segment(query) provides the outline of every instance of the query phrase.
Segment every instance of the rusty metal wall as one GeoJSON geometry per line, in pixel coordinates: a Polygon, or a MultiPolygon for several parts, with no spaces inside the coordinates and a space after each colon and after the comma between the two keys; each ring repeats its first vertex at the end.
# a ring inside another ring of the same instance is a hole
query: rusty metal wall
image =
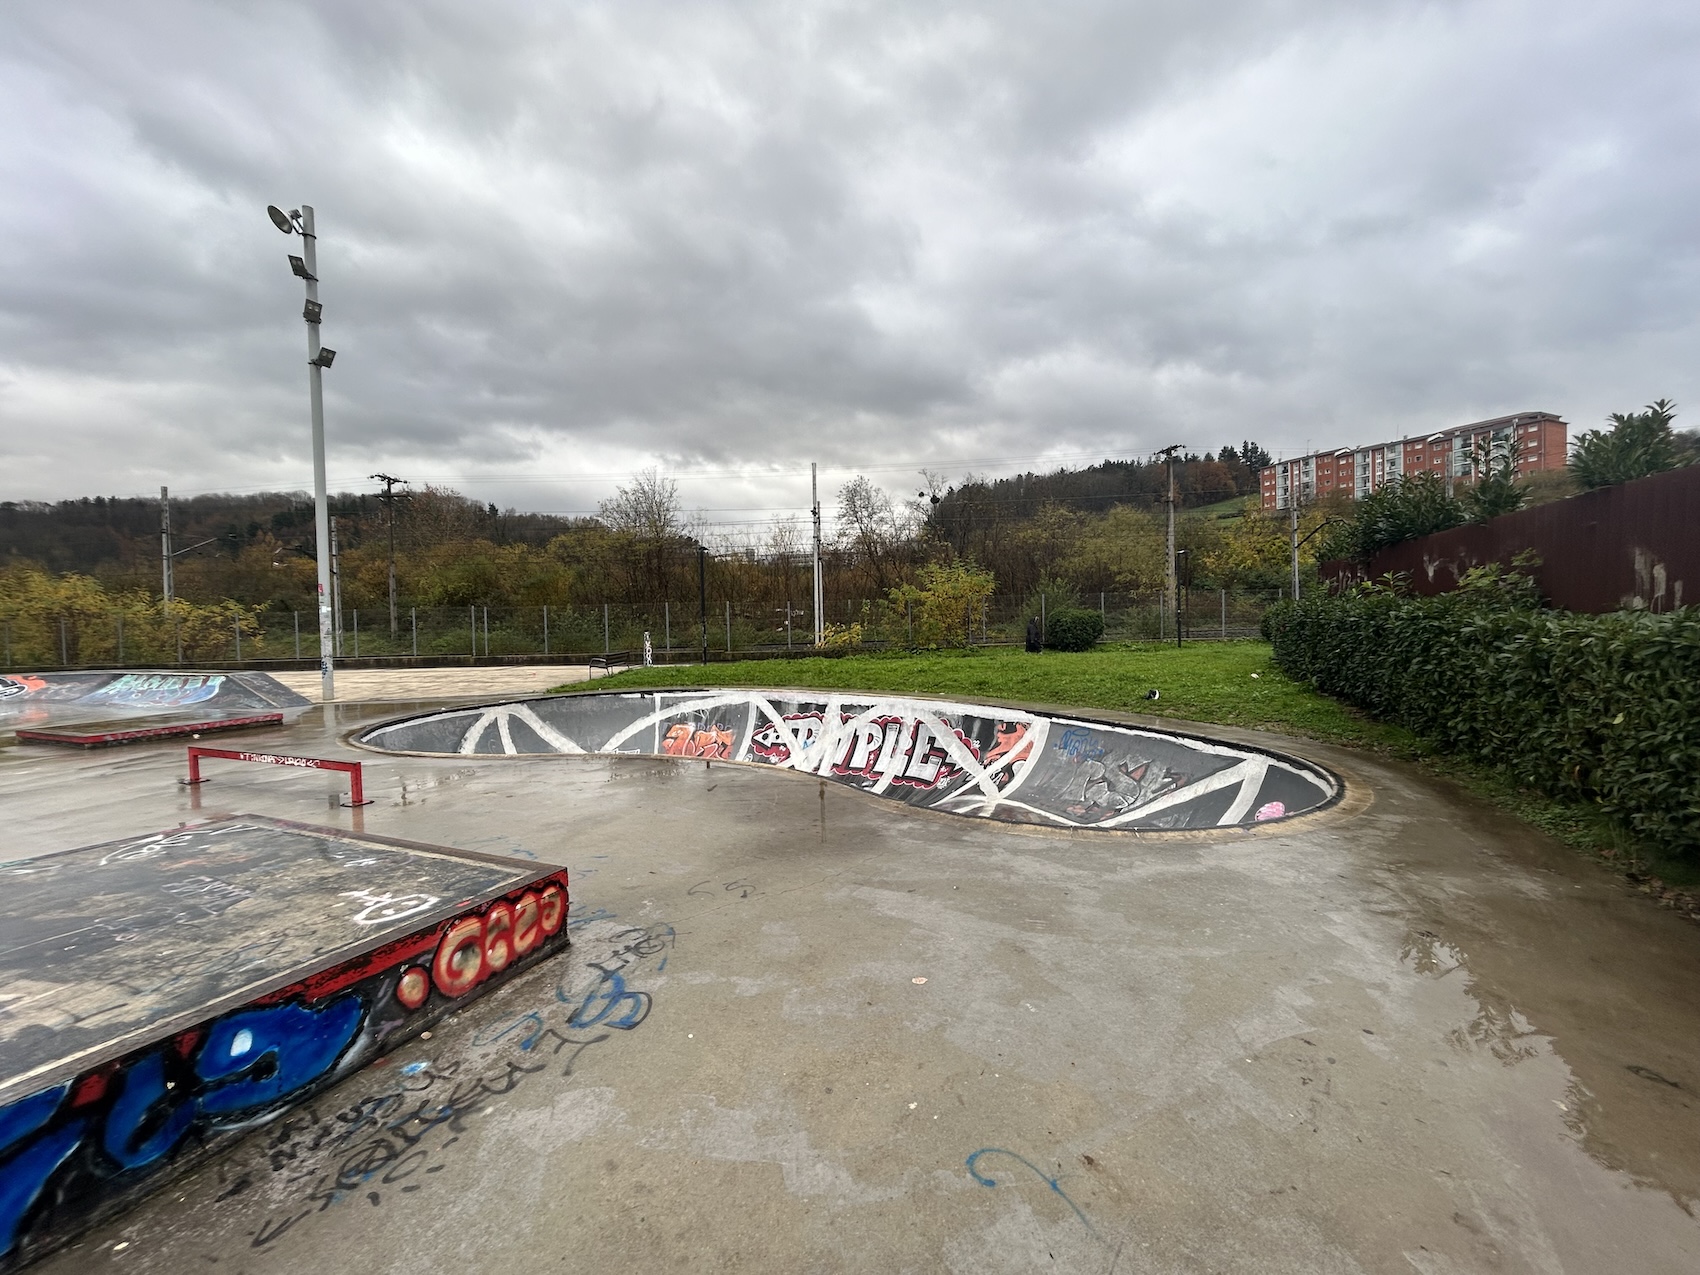
{"type": "Polygon", "coordinates": [[[1518,553],[1532,549],[1542,560],[1536,573],[1543,593],[1556,608],[1598,614],[1629,607],[1663,611],[1700,603],[1700,464],[1610,487],[1392,546],[1375,555],[1366,569],[1346,561],[1324,562],[1320,574],[1333,588],[1395,572],[1408,575],[1413,592],[1431,595],[1449,591],[1467,569],[1491,562],[1509,563],[1518,553]]]}

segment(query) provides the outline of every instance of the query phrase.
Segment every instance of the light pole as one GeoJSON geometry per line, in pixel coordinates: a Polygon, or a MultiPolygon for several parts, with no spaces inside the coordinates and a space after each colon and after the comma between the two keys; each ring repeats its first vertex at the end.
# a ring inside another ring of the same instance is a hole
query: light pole
{"type": "Polygon", "coordinates": [[[267,208],[268,215],[281,232],[303,237],[303,255],[289,257],[293,273],[305,282],[305,304],[303,314],[307,329],[310,401],[315,494],[315,522],[317,547],[318,599],[322,700],[327,705],[334,701],[334,622],[331,592],[331,535],[327,495],[321,370],[332,365],[336,351],[320,346],[321,305],[317,297],[315,212],[309,204],[286,214],[274,205],[267,208]]]}

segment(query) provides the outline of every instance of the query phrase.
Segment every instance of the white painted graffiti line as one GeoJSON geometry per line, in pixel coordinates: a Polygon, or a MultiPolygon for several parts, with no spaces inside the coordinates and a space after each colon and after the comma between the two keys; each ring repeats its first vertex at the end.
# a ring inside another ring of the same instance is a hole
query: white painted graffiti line
{"type": "Polygon", "coordinates": [[[350,898],[366,905],[350,919],[353,923],[363,925],[381,924],[406,918],[428,910],[442,901],[437,897],[421,893],[381,894],[363,890],[341,892],[339,897],[350,898]]]}
{"type": "Polygon", "coordinates": [[[524,703],[497,705],[482,711],[463,737],[457,751],[463,755],[475,755],[480,739],[491,724],[496,725],[504,753],[517,756],[520,751],[513,741],[510,723],[516,718],[524,723],[559,752],[566,754],[581,754],[586,751],[573,740],[546,722],[524,703]]]}

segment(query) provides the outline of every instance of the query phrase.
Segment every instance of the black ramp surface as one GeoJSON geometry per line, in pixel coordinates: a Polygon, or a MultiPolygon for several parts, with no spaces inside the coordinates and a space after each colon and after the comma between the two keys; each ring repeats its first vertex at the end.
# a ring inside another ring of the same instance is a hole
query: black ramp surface
{"type": "Polygon", "coordinates": [[[214,719],[280,709],[286,712],[307,708],[311,703],[264,673],[246,671],[230,672],[90,670],[70,672],[0,674],[0,725],[32,727],[98,721],[214,719]]]}
{"type": "Polygon", "coordinates": [[[424,927],[434,918],[536,877],[537,867],[247,816],[0,865],[0,1104],[232,1003],[253,997],[424,927]]]}
{"type": "Polygon", "coordinates": [[[1021,823],[1142,830],[1244,826],[1318,810],[1339,798],[1340,782],[1324,768],[1295,757],[1175,733],[991,706],[849,692],[700,690],[562,695],[425,714],[366,730],[358,742],[377,750],[471,757],[530,754],[626,753],[744,762],[814,774],[890,799],[956,814],[1021,823]]]}

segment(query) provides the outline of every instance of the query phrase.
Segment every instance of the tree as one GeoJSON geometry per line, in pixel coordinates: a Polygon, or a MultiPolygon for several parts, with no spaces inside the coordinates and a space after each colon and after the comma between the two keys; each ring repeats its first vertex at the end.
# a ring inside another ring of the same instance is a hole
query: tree
{"type": "Polygon", "coordinates": [[[1470,461],[1475,480],[1462,496],[1460,503],[1469,521],[1480,522],[1521,509],[1527,501],[1527,485],[1519,479],[1517,468],[1521,448],[1517,439],[1508,437],[1478,444],[1471,454],[1470,461]]]}
{"type": "Polygon", "coordinates": [[[859,474],[840,490],[838,518],[840,540],[855,565],[862,570],[877,592],[887,592],[896,581],[902,546],[909,540],[911,529],[901,521],[888,495],[859,474]]]}
{"type": "Polygon", "coordinates": [[[1356,503],[1351,521],[1324,535],[1325,544],[1317,549],[1319,560],[1348,556],[1364,562],[1381,548],[1460,525],[1467,519],[1463,504],[1446,493],[1444,480],[1435,473],[1425,471],[1396,477],[1356,503]]]}
{"type": "Polygon", "coordinates": [[[615,496],[599,503],[599,518],[626,547],[629,576],[627,594],[631,600],[660,601],[669,596],[669,577],[683,545],[683,524],[676,483],[652,468],[638,472],[629,486],[617,487],[615,496]]]}
{"type": "Polygon", "coordinates": [[[966,646],[984,606],[995,590],[995,578],[970,563],[932,564],[921,568],[918,584],[902,584],[890,590],[889,599],[893,607],[908,615],[913,624],[914,644],[921,647],[966,646]]]}
{"type": "Polygon", "coordinates": [[[1592,430],[1581,434],[1575,441],[1569,464],[1570,470],[1582,487],[1589,490],[1620,483],[1677,467],[1680,457],[1678,441],[1671,428],[1676,404],[1661,398],[1638,413],[1613,413],[1607,418],[1613,423],[1610,431],[1592,430]]]}
{"type": "MultiPolygon", "coordinates": [[[[1246,587],[1274,589],[1290,583],[1291,546],[1289,514],[1284,510],[1264,510],[1259,497],[1247,497],[1241,518],[1225,523],[1215,541],[1201,550],[1198,561],[1207,575],[1223,587],[1246,587]]],[[[1327,536],[1310,534],[1328,518],[1331,506],[1314,503],[1300,506],[1300,537],[1310,537],[1301,548],[1301,562],[1317,561],[1329,556],[1321,551],[1327,536]]]]}
{"type": "Polygon", "coordinates": [[[1273,463],[1273,458],[1257,443],[1248,440],[1243,442],[1239,453],[1242,461],[1249,467],[1254,470],[1265,468],[1273,463]]]}

